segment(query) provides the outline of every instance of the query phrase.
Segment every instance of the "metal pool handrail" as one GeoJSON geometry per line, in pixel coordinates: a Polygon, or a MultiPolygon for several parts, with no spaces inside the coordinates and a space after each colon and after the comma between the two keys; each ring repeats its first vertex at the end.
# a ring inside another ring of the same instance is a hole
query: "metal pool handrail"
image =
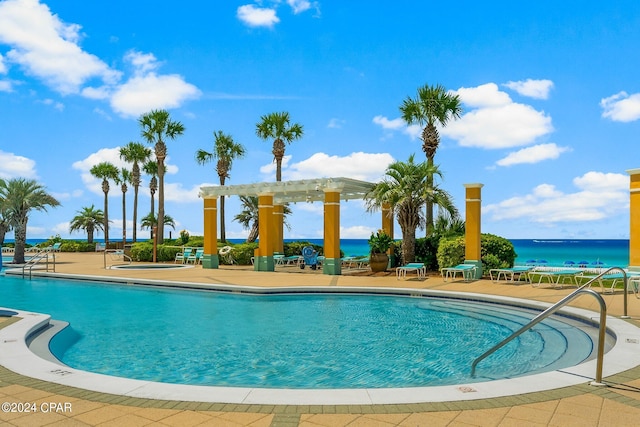
{"type": "Polygon", "coordinates": [[[590,294],[595,297],[600,306],[600,319],[598,343],[595,381],[590,384],[595,385],[603,385],[602,380],[605,335],[606,331],[606,314],[607,310],[605,302],[601,295],[590,289],[585,288],[612,270],[618,270],[622,271],[624,278],[625,310],[625,316],[626,314],[627,273],[619,267],[612,267],[597,276],[538,315],[528,323],[513,333],[508,337],[490,349],[474,360],[471,366],[471,376],[475,377],[476,368],[478,363],[519,336],[523,333],[553,314],[583,293],[590,294]]]}

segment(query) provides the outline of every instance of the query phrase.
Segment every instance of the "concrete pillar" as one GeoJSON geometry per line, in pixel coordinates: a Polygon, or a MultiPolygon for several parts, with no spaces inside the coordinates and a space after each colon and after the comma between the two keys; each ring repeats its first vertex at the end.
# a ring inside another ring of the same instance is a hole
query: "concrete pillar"
{"type": "Polygon", "coordinates": [[[284,254],[283,232],[284,226],[284,206],[281,204],[273,204],[273,223],[274,227],[273,230],[274,236],[273,240],[274,246],[274,252],[284,254]]]}
{"type": "MultiPolygon", "coordinates": [[[[382,230],[394,240],[394,219],[393,215],[392,210],[389,204],[385,203],[382,206],[382,230]]],[[[387,252],[389,259],[389,263],[388,268],[392,268],[393,249],[393,245],[387,252]]]]}
{"type": "Polygon", "coordinates": [[[466,212],[465,227],[465,264],[472,264],[476,266],[476,279],[480,279],[482,275],[481,248],[481,189],[484,184],[475,183],[470,184],[463,184],[466,190],[465,199],[466,212]]]}
{"type": "Polygon", "coordinates": [[[630,175],[630,217],[629,250],[629,271],[640,271],[640,169],[633,169],[626,172],[630,175]]]}
{"type": "Polygon", "coordinates": [[[259,226],[259,245],[256,256],[254,258],[254,271],[275,271],[273,252],[274,254],[274,236],[273,193],[258,194],[259,226]]]}
{"type": "Polygon", "coordinates": [[[214,269],[219,267],[219,263],[217,243],[217,197],[208,197],[204,199],[204,253],[202,259],[202,264],[203,268],[214,269]]]}
{"type": "Polygon", "coordinates": [[[324,198],[324,252],[323,273],[331,275],[341,275],[340,241],[340,192],[332,189],[325,189],[324,198]]]}

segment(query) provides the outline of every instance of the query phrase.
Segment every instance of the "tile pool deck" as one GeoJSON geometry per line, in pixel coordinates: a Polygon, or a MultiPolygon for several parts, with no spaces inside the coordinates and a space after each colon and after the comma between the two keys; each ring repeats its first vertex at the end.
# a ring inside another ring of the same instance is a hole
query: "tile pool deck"
{"type": "MultiPolygon", "coordinates": [[[[50,425],[131,426],[156,425],[179,426],[203,425],[228,426],[435,426],[544,426],[624,426],[638,425],[640,418],[640,365],[632,369],[605,379],[610,387],[598,388],[584,384],[553,390],[489,399],[453,402],[387,405],[251,405],[189,402],[145,399],[99,393],[29,378],[0,367],[0,402],[36,403],[37,413],[0,412],[0,424],[20,426],[50,425]],[[63,405],[49,405],[56,401],[63,405]]],[[[105,270],[102,254],[76,254],[62,253],[57,256],[56,272],[60,273],[99,276],[111,276],[224,284],[274,287],[291,286],[396,287],[482,293],[543,301],[553,303],[570,293],[572,289],[534,288],[527,284],[515,285],[484,280],[469,283],[459,282],[444,282],[438,277],[429,277],[425,280],[396,280],[395,274],[387,277],[329,276],[292,267],[279,267],[275,273],[254,272],[246,267],[223,267],[217,270],[205,270],[199,267],[177,270],[105,270]]],[[[618,317],[622,314],[623,294],[603,295],[610,315],[618,317]]],[[[628,305],[629,322],[640,327],[640,300],[629,294],[628,305]]],[[[597,303],[594,298],[580,297],[571,305],[596,311],[597,303]]],[[[0,318],[0,328],[18,320],[14,318],[0,318]]]]}

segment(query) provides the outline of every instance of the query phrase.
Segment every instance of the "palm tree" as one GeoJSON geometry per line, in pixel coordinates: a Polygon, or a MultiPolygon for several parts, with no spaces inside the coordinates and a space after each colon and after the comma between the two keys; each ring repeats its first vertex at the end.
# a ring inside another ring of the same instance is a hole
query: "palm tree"
{"type": "Polygon", "coordinates": [[[134,188],[133,221],[132,240],[134,244],[137,240],[137,211],[139,187],[141,183],[141,177],[140,164],[144,165],[151,155],[151,150],[140,143],[136,142],[130,142],[125,146],[120,148],[120,158],[129,163],[133,164],[131,172],[131,183],[134,188]]]}
{"type": "MultiPolygon", "coordinates": [[[[157,175],[157,163],[153,160],[149,160],[144,164],[143,169],[146,174],[151,175],[151,178],[149,182],[150,198],[151,202],[150,211],[150,215],[155,218],[155,194],[158,188],[157,175]]],[[[153,238],[153,230],[151,227],[151,238],[153,238]]]]}
{"type": "Polygon", "coordinates": [[[55,207],[61,204],[52,196],[46,192],[45,188],[34,180],[30,180],[22,178],[15,178],[7,181],[0,179],[0,203],[3,207],[6,217],[14,230],[15,243],[14,258],[14,263],[21,264],[25,263],[24,254],[26,242],[26,235],[28,219],[30,211],[34,210],[41,211],[46,211],[48,206],[55,207]]]}
{"type": "MultiPolygon", "coordinates": [[[[157,216],[150,213],[141,218],[141,229],[148,229],[153,230],[153,227],[157,226],[157,216]]],[[[175,222],[170,215],[166,214],[165,217],[165,225],[172,227],[175,231],[175,222]]]]}
{"type": "MultiPolygon", "coordinates": [[[[246,243],[255,242],[258,237],[259,231],[259,223],[258,196],[239,196],[243,208],[241,212],[234,216],[234,220],[240,223],[244,229],[250,230],[249,234],[246,240],[246,243]]],[[[283,209],[284,225],[290,230],[290,226],[286,220],[286,216],[291,214],[291,210],[288,204],[284,204],[283,209]]]]}
{"type": "MultiPolygon", "coordinates": [[[[225,134],[221,131],[214,132],[214,148],[213,152],[208,152],[204,150],[200,149],[196,152],[196,160],[198,164],[203,165],[217,158],[216,170],[220,181],[220,185],[225,185],[225,179],[230,177],[229,173],[234,159],[243,157],[245,153],[245,149],[240,143],[235,143],[231,135],[225,134]]],[[[225,196],[220,196],[220,235],[221,241],[226,242],[225,223],[225,196]]]]}
{"type": "Polygon", "coordinates": [[[413,153],[406,162],[397,161],[389,165],[381,182],[377,183],[371,191],[364,197],[368,211],[378,210],[384,205],[390,205],[390,214],[396,216],[403,234],[402,249],[404,263],[415,261],[415,250],[416,228],[424,226],[424,219],[421,209],[428,197],[433,201],[437,201],[449,209],[453,206],[447,193],[437,188],[427,188],[426,183],[429,177],[440,174],[439,168],[426,162],[415,163],[413,153]]]}
{"type": "Polygon", "coordinates": [[[109,242],[109,231],[108,208],[108,193],[110,189],[109,180],[117,181],[119,173],[118,168],[109,162],[102,162],[90,168],[90,173],[95,177],[102,180],[102,189],[104,193],[104,225],[105,247],[109,242]]]}
{"type": "Polygon", "coordinates": [[[259,138],[266,140],[273,139],[273,146],[272,151],[276,164],[276,181],[281,182],[281,170],[282,160],[284,156],[286,147],[285,143],[290,143],[302,137],[303,135],[303,126],[297,123],[291,124],[290,117],[288,112],[283,112],[279,113],[272,113],[261,117],[261,121],[256,125],[256,133],[259,138]]]}
{"type": "Polygon", "coordinates": [[[157,172],[159,185],[158,190],[158,240],[161,244],[164,239],[164,235],[163,231],[164,225],[164,188],[165,160],[167,156],[167,147],[165,143],[166,139],[174,139],[184,133],[185,128],[180,122],[172,121],[168,111],[164,110],[154,110],[145,114],[139,119],[139,123],[142,129],[142,137],[150,144],[154,145],[156,159],[158,170],[157,172]]]}
{"type": "Polygon", "coordinates": [[[11,231],[11,225],[8,219],[6,209],[3,203],[2,199],[0,199],[0,248],[4,245],[5,236],[7,232],[11,231]]]}
{"type": "Polygon", "coordinates": [[[84,230],[87,234],[87,240],[89,244],[93,243],[94,233],[95,230],[104,230],[104,215],[102,210],[94,208],[94,204],[89,207],[85,207],[81,210],[76,212],[79,214],[73,218],[70,224],[70,232],[84,230]]]}
{"type": "MultiPolygon", "coordinates": [[[[458,119],[462,113],[461,102],[458,95],[451,94],[441,85],[419,87],[416,99],[406,98],[400,108],[402,118],[408,125],[417,124],[424,126],[421,136],[423,142],[422,149],[426,156],[429,165],[433,167],[435,154],[439,145],[439,135],[435,125],[446,127],[450,119],[458,119]]],[[[426,223],[427,235],[430,235],[433,229],[433,203],[427,200],[426,206],[426,223]]],[[[431,189],[434,185],[433,180],[429,179],[426,184],[431,189]]]]}
{"type": "Polygon", "coordinates": [[[127,168],[122,168],[116,180],[116,183],[121,185],[122,197],[122,214],[123,228],[122,232],[123,240],[123,250],[126,243],[126,193],[128,190],[127,183],[131,183],[131,173],[127,168]]]}

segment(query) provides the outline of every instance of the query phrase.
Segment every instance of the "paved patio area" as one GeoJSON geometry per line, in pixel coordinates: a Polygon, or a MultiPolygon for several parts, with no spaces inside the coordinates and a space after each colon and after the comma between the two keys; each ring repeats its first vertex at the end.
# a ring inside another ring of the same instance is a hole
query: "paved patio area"
{"type": "MultiPolygon", "coordinates": [[[[287,406],[222,404],[140,399],[88,391],[29,378],[0,367],[0,402],[8,402],[0,414],[0,424],[12,426],[142,426],[146,425],[193,426],[439,426],[636,426],[640,417],[640,365],[630,370],[605,379],[608,387],[593,387],[586,384],[548,391],[491,399],[469,401],[396,405],[363,405],[287,406]],[[6,407],[20,411],[4,412],[6,407]]],[[[252,286],[320,286],[417,288],[482,293],[537,300],[553,303],[571,292],[572,288],[533,287],[527,284],[492,283],[489,279],[466,283],[462,281],[446,282],[434,275],[424,279],[396,280],[395,275],[372,277],[354,275],[330,276],[293,267],[278,267],[274,273],[256,272],[246,267],[222,267],[216,270],[205,270],[200,266],[177,270],[126,270],[104,269],[104,255],[93,253],[83,254],[57,253],[56,273],[98,276],[112,276],[252,286]]],[[[603,294],[609,315],[619,317],[623,312],[623,293],[603,294]]],[[[640,300],[630,294],[628,300],[629,322],[640,327],[640,300]]],[[[594,298],[580,297],[571,305],[596,311],[599,306],[594,298]]],[[[0,317],[0,328],[20,319],[0,317]]],[[[107,256],[106,264],[120,263],[107,256]]]]}

